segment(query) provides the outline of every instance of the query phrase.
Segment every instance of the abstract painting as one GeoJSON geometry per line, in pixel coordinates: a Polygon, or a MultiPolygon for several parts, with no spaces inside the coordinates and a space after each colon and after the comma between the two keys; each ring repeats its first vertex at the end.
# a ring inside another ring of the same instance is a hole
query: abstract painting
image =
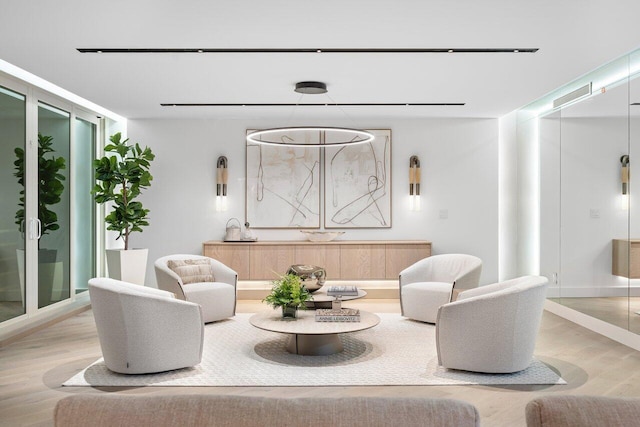
{"type": "Polygon", "coordinates": [[[325,147],[325,167],[324,228],[391,228],[391,129],[385,129],[381,130],[367,130],[375,135],[375,140],[369,143],[338,147],[325,147]]]}
{"type": "MultiPolygon", "coordinates": [[[[252,228],[320,228],[320,148],[277,147],[247,143],[246,160],[246,218],[252,228]]],[[[309,135],[309,137],[318,139],[319,135],[309,135]]]]}

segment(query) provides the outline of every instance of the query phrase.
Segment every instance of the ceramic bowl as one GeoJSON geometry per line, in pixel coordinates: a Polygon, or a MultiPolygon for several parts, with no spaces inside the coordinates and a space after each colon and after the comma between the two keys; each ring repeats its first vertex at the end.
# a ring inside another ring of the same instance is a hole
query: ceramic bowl
{"type": "Polygon", "coordinates": [[[306,237],[309,241],[316,242],[326,242],[331,241],[345,233],[342,231],[312,231],[300,230],[306,237]]]}

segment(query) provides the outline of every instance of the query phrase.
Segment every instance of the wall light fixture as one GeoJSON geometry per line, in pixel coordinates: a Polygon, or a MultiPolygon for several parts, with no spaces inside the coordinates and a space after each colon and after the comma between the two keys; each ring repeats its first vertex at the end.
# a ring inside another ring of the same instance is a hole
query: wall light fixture
{"type": "Polygon", "coordinates": [[[420,194],[420,188],[421,174],[420,161],[417,155],[410,156],[409,179],[410,210],[415,211],[421,211],[420,194]]]}
{"type": "Polygon", "coordinates": [[[622,189],[621,204],[621,208],[625,210],[629,208],[629,180],[630,176],[629,171],[629,155],[624,155],[620,157],[621,167],[621,177],[622,189]]]}
{"type": "Polygon", "coordinates": [[[227,200],[228,164],[228,159],[224,156],[220,156],[217,160],[217,175],[216,194],[216,211],[227,211],[227,200]]]}

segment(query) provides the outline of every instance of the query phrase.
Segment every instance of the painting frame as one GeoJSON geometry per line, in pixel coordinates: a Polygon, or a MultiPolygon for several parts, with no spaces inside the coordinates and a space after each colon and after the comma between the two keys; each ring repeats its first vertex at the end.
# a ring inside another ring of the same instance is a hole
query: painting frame
{"type": "Polygon", "coordinates": [[[324,229],[375,229],[392,227],[392,188],[391,129],[365,129],[375,135],[375,140],[369,143],[338,147],[326,147],[324,154],[324,229]]]}
{"type": "MultiPolygon", "coordinates": [[[[319,147],[276,147],[246,142],[245,187],[245,218],[252,229],[319,229],[321,221],[321,197],[322,159],[319,147]]],[[[320,138],[319,134],[309,136],[309,138],[320,138]]],[[[248,128],[247,134],[255,130],[248,128]]]]}

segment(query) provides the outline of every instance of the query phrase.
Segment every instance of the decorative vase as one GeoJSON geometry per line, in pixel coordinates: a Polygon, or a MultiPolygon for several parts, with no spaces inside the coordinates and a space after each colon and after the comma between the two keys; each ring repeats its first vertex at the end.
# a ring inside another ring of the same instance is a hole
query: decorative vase
{"type": "Polygon", "coordinates": [[[313,265],[306,265],[296,264],[289,267],[286,274],[293,274],[301,278],[302,283],[307,290],[312,293],[320,289],[324,285],[326,278],[326,272],[324,268],[313,265]]]}
{"type": "Polygon", "coordinates": [[[282,317],[285,318],[296,318],[297,316],[297,312],[298,308],[296,306],[284,305],[286,306],[282,306],[282,317]]]}

